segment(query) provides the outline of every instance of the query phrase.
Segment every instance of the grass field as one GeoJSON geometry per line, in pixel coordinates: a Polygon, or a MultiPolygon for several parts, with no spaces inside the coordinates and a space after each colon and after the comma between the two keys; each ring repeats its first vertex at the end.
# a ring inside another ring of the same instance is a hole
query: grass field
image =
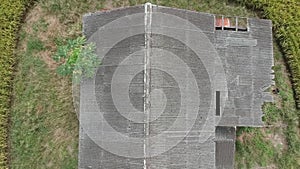
{"type": "MultiPolygon", "coordinates": [[[[66,39],[78,37],[81,33],[81,20],[82,14],[99,10],[144,3],[146,1],[128,0],[114,0],[110,1],[100,0],[49,0],[47,1],[39,1],[29,10],[19,34],[19,41],[17,50],[18,62],[14,83],[13,98],[11,113],[10,144],[10,166],[14,169],[32,169],[51,168],[56,169],[60,168],[65,169],[77,168],[78,122],[72,103],[71,83],[68,78],[60,77],[54,72],[58,64],[51,59],[56,50],[56,46],[64,43],[66,39]]],[[[280,91],[276,98],[276,103],[264,105],[264,109],[266,113],[265,120],[268,127],[256,129],[246,128],[239,129],[238,134],[236,161],[237,168],[254,168],[258,166],[265,166],[283,168],[299,168],[299,132],[297,115],[300,112],[295,109],[293,94],[282,56],[275,45],[275,54],[276,64],[274,68],[276,77],[276,84],[280,91]]],[[[227,3],[221,0],[159,0],[151,2],[157,4],[225,15],[255,17],[256,14],[237,4],[227,3]]]]}
{"type": "Polygon", "coordinates": [[[32,25],[26,22],[20,33],[20,41],[18,50],[18,64],[14,82],[14,100],[11,115],[11,127],[10,131],[11,149],[11,159],[10,163],[12,168],[18,168],[22,169],[31,168],[75,168],[77,159],[77,149],[78,125],[76,115],[74,114],[71,95],[70,83],[68,80],[58,77],[50,66],[51,62],[45,60],[50,48],[48,43],[41,38],[38,34],[47,29],[47,24],[40,28],[40,19],[32,25]],[[30,28],[38,30],[31,30],[30,28]]]}

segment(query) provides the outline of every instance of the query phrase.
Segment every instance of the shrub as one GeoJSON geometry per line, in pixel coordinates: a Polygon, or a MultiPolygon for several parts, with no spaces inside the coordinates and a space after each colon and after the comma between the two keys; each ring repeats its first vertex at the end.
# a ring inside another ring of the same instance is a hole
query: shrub
{"type": "Polygon", "coordinates": [[[8,135],[7,134],[8,120],[10,104],[11,88],[11,83],[13,72],[13,66],[15,63],[16,59],[14,54],[14,50],[16,46],[17,34],[18,29],[24,12],[27,6],[30,4],[31,0],[2,0],[0,4],[0,49],[0,80],[1,78],[0,85],[0,168],[8,168],[7,159],[8,154],[7,153],[7,139],[8,135]]]}
{"type": "Polygon", "coordinates": [[[66,45],[58,46],[58,49],[56,53],[53,57],[54,60],[58,62],[62,62],[62,63],[57,69],[57,73],[60,75],[65,76],[69,76],[73,75],[73,80],[76,84],[80,81],[81,77],[85,77],[89,78],[95,75],[95,69],[100,63],[96,54],[95,53],[95,45],[92,43],[86,43],[86,39],[83,37],[79,37],[77,38],[72,40],[68,40],[66,45]]]}

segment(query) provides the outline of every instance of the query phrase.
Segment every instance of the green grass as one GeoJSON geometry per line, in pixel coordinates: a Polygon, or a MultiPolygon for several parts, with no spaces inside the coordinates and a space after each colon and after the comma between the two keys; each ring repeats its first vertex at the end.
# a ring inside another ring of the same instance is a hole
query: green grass
{"type": "MultiPolygon", "coordinates": [[[[286,151],[282,152],[282,155],[278,157],[279,161],[276,161],[280,169],[281,168],[300,168],[300,147],[299,124],[299,110],[296,109],[295,105],[294,94],[289,81],[290,80],[286,69],[284,65],[283,66],[284,61],[283,56],[278,50],[278,46],[275,46],[275,50],[274,54],[275,60],[275,79],[276,85],[280,90],[278,99],[276,105],[273,105],[273,109],[277,108],[274,106],[281,107],[273,114],[270,113],[265,116],[272,118],[279,115],[281,116],[279,121],[288,126],[283,128],[283,134],[285,135],[288,147],[286,151]],[[285,157],[289,157],[288,159],[285,157]]],[[[269,122],[272,124],[276,124],[276,120],[275,122],[269,122]]]]}
{"type": "MultiPolygon", "coordinates": [[[[10,132],[11,148],[11,168],[15,169],[20,168],[24,169],[57,168],[69,169],[77,167],[78,124],[72,103],[71,84],[69,80],[56,75],[55,71],[41,53],[49,52],[47,57],[51,57],[56,51],[55,45],[62,45],[66,39],[77,37],[81,35],[81,18],[83,13],[96,11],[105,8],[110,8],[104,0],[99,1],[95,0],[50,0],[46,1],[39,1],[36,5],[41,8],[42,17],[37,19],[33,22],[24,23],[23,27],[20,32],[20,41],[18,51],[19,62],[14,82],[14,99],[11,114],[11,128],[10,132]],[[55,29],[51,36],[47,37],[47,31],[51,26],[49,18],[58,18],[63,29],[59,30],[55,29]],[[45,33],[47,41],[42,41],[38,35],[45,33]],[[25,46],[25,51],[21,46],[25,46]],[[29,32],[27,29],[33,29],[29,32]]],[[[281,168],[299,168],[299,151],[298,120],[299,111],[295,110],[293,94],[286,72],[282,56],[275,46],[275,54],[276,64],[274,68],[276,79],[276,84],[280,91],[275,104],[266,104],[264,107],[265,114],[264,121],[271,127],[262,129],[248,128],[243,128],[238,131],[239,136],[244,134],[243,142],[237,141],[236,164],[237,168],[252,168],[258,166],[266,166],[274,164],[281,168]],[[272,144],[270,140],[266,139],[267,133],[278,133],[283,135],[287,143],[287,149],[282,149],[272,144]],[[284,124],[288,127],[278,127],[277,124],[284,124]]],[[[159,0],[155,1],[148,1],[156,4],[206,12],[235,16],[256,17],[256,13],[252,12],[237,4],[226,1],[218,0],[190,0],[189,3],[185,0],[159,0]]],[[[111,7],[119,7],[140,4],[146,2],[139,0],[112,0],[111,7]]]]}
{"type": "Polygon", "coordinates": [[[29,39],[27,43],[27,52],[28,54],[32,54],[33,52],[37,52],[41,51],[45,49],[43,42],[39,39],[35,37],[29,37],[29,39]]]}
{"type": "MultiPolygon", "coordinates": [[[[236,142],[236,159],[237,161],[236,168],[252,168],[256,166],[257,165],[265,167],[269,164],[275,163],[274,162],[276,155],[276,150],[270,142],[265,140],[263,135],[260,129],[254,128],[252,130],[248,131],[238,131],[242,133],[247,132],[247,133],[248,134],[243,137],[243,142],[242,142],[238,140],[236,142]]],[[[238,129],[241,130],[243,129],[238,129]]]]}
{"type": "Polygon", "coordinates": [[[47,69],[47,65],[40,59],[38,57],[26,54],[22,55],[19,55],[21,63],[18,68],[19,71],[15,78],[14,101],[11,120],[12,121],[11,132],[11,168],[29,169],[38,168],[61,168],[67,164],[69,166],[64,168],[75,168],[77,156],[77,124],[76,115],[73,113],[71,101],[69,97],[70,92],[63,93],[61,89],[58,88],[60,84],[55,78],[56,76],[47,69]]]}
{"type": "Polygon", "coordinates": [[[55,72],[51,69],[39,55],[39,53],[48,50],[45,46],[44,42],[39,38],[38,33],[47,31],[47,22],[44,20],[38,20],[35,24],[22,27],[20,34],[20,39],[18,51],[18,61],[17,70],[14,81],[13,100],[11,111],[10,144],[11,148],[10,153],[10,167],[14,169],[29,169],[52,168],[72,169],[77,167],[78,135],[78,121],[72,103],[71,83],[67,80],[57,76],[55,72]],[[32,34],[27,30],[28,26],[33,28],[32,34]],[[22,46],[27,46],[23,50],[22,46]]]}

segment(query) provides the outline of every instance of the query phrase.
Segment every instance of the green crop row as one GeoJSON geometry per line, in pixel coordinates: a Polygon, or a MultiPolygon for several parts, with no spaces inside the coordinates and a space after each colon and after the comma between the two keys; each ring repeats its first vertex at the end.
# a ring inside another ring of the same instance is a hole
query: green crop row
{"type": "Polygon", "coordinates": [[[279,43],[287,59],[288,66],[292,74],[292,80],[298,109],[300,106],[300,1],[298,0],[237,0],[254,9],[258,9],[262,11],[264,16],[265,17],[272,20],[276,39],[279,43]]]}
{"type": "Polygon", "coordinates": [[[17,36],[17,32],[23,15],[27,6],[32,0],[1,0],[0,7],[0,80],[1,78],[0,85],[0,168],[8,168],[7,165],[8,156],[7,151],[8,143],[7,145],[8,132],[7,134],[8,126],[9,112],[11,92],[13,69],[16,59],[14,53],[16,46],[17,36]]]}

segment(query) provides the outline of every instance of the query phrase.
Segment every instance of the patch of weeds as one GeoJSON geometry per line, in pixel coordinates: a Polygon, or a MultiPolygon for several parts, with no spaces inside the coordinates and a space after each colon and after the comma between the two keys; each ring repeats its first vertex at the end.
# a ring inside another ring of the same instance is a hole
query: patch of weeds
{"type": "Polygon", "coordinates": [[[78,22],[81,17],[82,14],[85,13],[101,9],[104,5],[105,0],[52,0],[48,1],[41,1],[42,8],[49,14],[53,14],[59,17],[60,21],[66,24],[77,22],[78,22]],[[96,8],[101,7],[100,9],[96,8]]]}
{"type": "Polygon", "coordinates": [[[32,52],[37,52],[41,51],[45,49],[44,43],[39,39],[36,37],[31,37],[33,36],[29,37],[28,41],[27,42],[27,52],[30,54],[34,53],[32,52]]]}
{"type": "Polygon", "coordinates": [[[255,149],[259,149],[260,151],[258,153],[258,159],[257,161],[260,166],[267,166],[267,164],[272,164],[275,153],[275,149],[274,148],[270,142],[264,140],[264,138],[261,134],[258,136],[257,137],[257,133],[253,139],[253,142],[255,149]]]}
{"type": "Polygon", "coordinates": [[[281,120],[281,111],[278,107],[277,108],[275,104],[271,103],[266,103],[263,107],[264,117],[263,115],[263,120],[267,125],[274,124],[279,121],[281,120]]]}
{"type": "Polygon", "coordinates": [[[239,136],[245,132],[246,133],[251,133],[255,131],[257,129],[250,127],[238,127],[236,133],[237,131],[236,135],[239,136]]]}
{"type": "Polygon", "coordinates": [[[130,5],[128,1],[118,0],[112,0],[112,3],[113,7],[120,7],[129,6],[130,5]]]}
{"type": "Polygon", "coordinates": [[[276,154],[276,150],[275,148],[270,141],[266,140],[260,129],[256,128],[252,128],[251,130],[247,130],[251,128],[244,128],[246,129],[242,131],[243,133],[243,137],[236,141],[236,167],[239,168],[252,168],[257,165],[262,166],[266,166],[273,163],[275,159],[276,154]]]}
{"type": "Polygon", "coordinates": [[[66,43],[66,39],[62,37],[58,36],[60,37],[54,37],[54,39],[53,40],[56,46],[62,46],[66,43]]]}
{"type": "Polygon", "coordinates": [[[45,19],[41,18],[43,19],[39,19],[36,23],[34,23],[32,27],[34,32],[37,33],[39,31],[45,32],[47,29],[49,24],[47,23],[45,19]]]}

